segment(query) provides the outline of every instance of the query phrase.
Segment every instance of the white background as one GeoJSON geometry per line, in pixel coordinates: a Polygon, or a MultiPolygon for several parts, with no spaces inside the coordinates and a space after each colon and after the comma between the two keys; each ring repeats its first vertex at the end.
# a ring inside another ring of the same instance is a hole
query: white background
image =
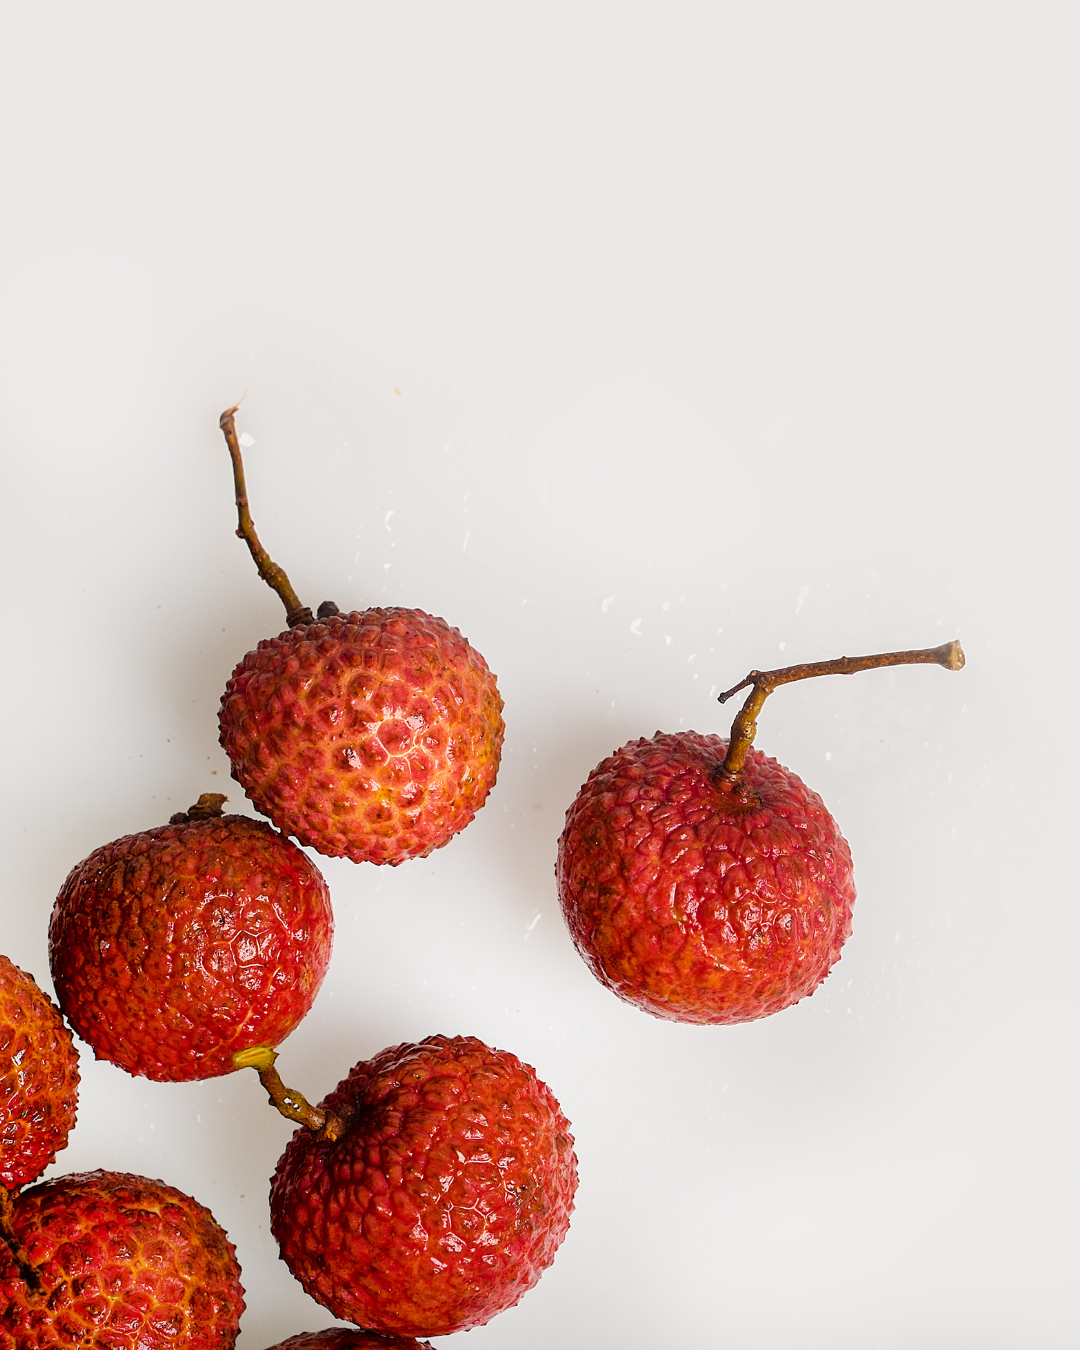
{"type": "MultiPolygon", "coordinates": [[[[1075,834],[1075,480],[1077,408],[1077,15],[1070,4],[44,4],[6,9],[0,66],[4,206],[0,220],[0,401],[3,591],[2,950],[48,985],[47,918],[63,877],[87,852],[232,784],[216,738],[216,702],[234,663],[284,618],[237,538],[220,411],[241,396],[253,514],[264,541],[308,603],[403,603],[446,616],[484,653],[501,681],[508,731],[498,786],[470,829],[428,860],[393,869],[324,862],[338,917],[335,956],[321,996],[279,1061],[285,1080],[317,1100],[361,1057],[434,1032],[477,1035],[533,1063],[573,1120],[583,1178],[570,1236],[535,1292],[467,1341],[474,1349],[695,1346],[753,1350],[997,1350],[1076,1346],[1075,834]],[[726,733],[731,714],[712,697],[751,668],[939,642],[956,635],[969,655],[962,674],[914,667],[790,686],[768,701],[757,742],[821,792],[852,845],[860,898],[844,959],[813,998],[760,1024],[708,1030],[663,1023],[622,1004],[592,980],[563,930],[552,877],[564,811],[593,764],[631,737],[685,727],[726,733]]],[[[267,1221],[267,1180],[290,1133],[249,1073],[184,1087],[135,1080],[84,1052],[79,1126],[51,1173],[105,1167],[159,1176],[208,1204],[236,1242],[248,1295],[241,1350],[330,1323],[277,1260],[267,1221]]]]}

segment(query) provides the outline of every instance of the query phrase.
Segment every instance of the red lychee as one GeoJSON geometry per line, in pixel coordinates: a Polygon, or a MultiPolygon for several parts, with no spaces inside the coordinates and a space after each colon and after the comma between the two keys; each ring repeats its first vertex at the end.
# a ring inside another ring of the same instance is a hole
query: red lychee
{"type": "Polygon", "coordinates": [[[75,1123],[79,1078],[78,1059],[71,1034],[53,1003],[28,974],[0,954],[0,1185],[11,1192],[36,1180],[64,1146],[75,1123]]]}
{"type": "Polygon", "coordinates": [[[209,1211],[186,1194],[159,1181],[121,1173],[100,1171],[58,1177],[21,1192],[14,1205],[14,1228],[45,1288],[41,1295],[30,1293],[12,1261],[0,1246],[0,1350],[67,1350],[68,1346],[102,1350],[179,1350],[228,1350],[236,1341],[244,1300],[234,1248],[209,1211]]]}
{"type": "Polygon", "coordinates": [[[568,1123],[550,1090],[512,1054],[492,1049],[473,1038],[435,1036],[416,1044],[397,1045],[358,1065],[320,1105],[337,1123],[334,1142],[308,1130],[297,1131],[281,1158],[271,1184],[271,1225],[283,1258],[309,1294],[338,1317],[370,1330],[406,1336],[443,1335],[483,1324],[518,1301],[538,1281],[568,1230],[578,1173],[568,1123]]]}
{"type": "Polygon", "coordinates": [[[965,663],[958,642],[937,648],[755,672],[720,701],[749,684],[754,688],[733,724],[731,740],[688,731],[629,742],[594,769],[569,810],[558,848],[556,872],[560,903],[574,943],[596,977],[621,998],[663,1019],[710,1024],[750,1021],[777,1012],[811,993],[829,972],[850,932],[855,891],[849,847],[820,798],[789,770],[751,748],[758,712],[767,694],[779,684],[819,674],[846,673],[888,665],[931,662],[956,670],[965,663]]]}
{"type": "Polygon", "coordinates": [[[316,616],[300,602],[283,569],[272,561],[256,535],[248,506],[242,460],[232,407],[219,419],[232,459],[239,536],[245,540],[263,578],[283,600],[288,630],[262,642],[235,667],[222,698],[219,719],[221,743],[232,763],[232,774],[251,801],[285,833],[326,855],[393,865],[441,847],[470,822],[496,781],[503,739],[502,698],[484,658],[447,621],[417,609],[375,608],[343,614],[333,602],[323,602],[316,616]]]}
{"type": "Polygon", "coordinates": [[[235,777],[253,804],[285,832],[324,854],[391,865],[430,853],[464,828],[483,804],[496,778],[503,736],[502,701],[486,663],[454,627],[419,610],[380,608],[303,623],[261,643],[240,662],[228,683],[220,707],[220,735],[235,777]]]}
{"type": "MultiPolygon", "coordinates": [[[[274,1046],[290,1034],[310,1009],[330,961],[333,927],[329,893],[321,873],[297,846],[263,822],[239,816],[199,815],[195,808],[168,825],[125,837],[97,849],[71,872],[56,900],[50,926],[50,954],[57,997],[72,1026],[97,1054],[131,1073],[160,1081],[189,1081],[233,1072],[233,1053],[255,1046],[274,1046]]],[[[210,793],[201,801],[219,804],[225,799],[210,793]]]]}
{"type": "Polygon", "coordinates": [[[739,1022],[767,1016],[811,993],[826,975],[850,932],[855,890],[849,848],[818,795],[770,758],[751,750],[744,769],[753,804],[733,806],[716,781],[729,744],[719,737],[683,732],[632,741],[595,768],[568,812],[556,862],[560,902],[575,945],[597,978],[619,996],[662,1019],[700,1023],[739,1022]]]}
{"type": "Polygon", "coordinates": [[[301,1333],[275,1345],[269,1350],[433,1350],[429,1341],[420,1342],[411,1337],[405,1338],[339,1327],[316,1333],[301,1333]]]}

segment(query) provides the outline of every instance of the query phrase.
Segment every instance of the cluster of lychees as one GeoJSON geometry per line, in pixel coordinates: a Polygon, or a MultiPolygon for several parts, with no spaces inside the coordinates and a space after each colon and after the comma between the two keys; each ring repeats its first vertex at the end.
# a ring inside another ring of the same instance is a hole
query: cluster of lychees
{"type": "MultiPolygon", "coordinates": [[[[105,844],[72,870],[55,902],[48,939],[59,1010],[98,1057],[156,1081],[192,1081],[254,1067],[275,1106],[300,1125],[278,1163],[270,1185],[271,1226],[284,1260],[312,1298],[354,1327],[291,1338],[279,1350],[393,1349],[485,1323],[534,1286],[568,1230],[578,1171],[569,1125],[550,1089],[515,1056],[463,1035],[394,1046],[357,1065],[317,1107],[278,1078],[275,1050],[309,1011],[331,960],[333,921],[329,891],[316,865],[288,836],[324,855],[395,865],[444,845],[474,817],[495,782],[503,737],[502,702],[488,665],[454,628],[422,611],[391,608],[344,614],[327,602],[313,616],[263,549],[251,522],[232,408],[221,421],[232,457],[240,533],[286,608],[288,629],[242,659],[222,696],[219,732],[236,780],[270,824],[222,812],[225,797],[210,793],[165,825],[105,844]]],[[[850,932],[854,890],[849,849],[817,794],[751,746],[761,702],[779,683],[918,660],[958,669],[964,658],[956,645],[750,674],[750,693],[728,740],[688,732],[632,742],[595,768],[570,809],[558,848],[557,891],[574,941],[598,979],[657,1017],[703,1023],[747,1021],[783,1009],[817,988],[850,932]]],[[[202,1205],[161,1182],[108,1171],[66,1176],[34,1186],[74,1126],[78,1072],[71,1032],[34,980],[0,957],[0,1350],[74,1345],[231,1347],[244,1305],[238,1264],[229,1239],[202,1205]]]]}

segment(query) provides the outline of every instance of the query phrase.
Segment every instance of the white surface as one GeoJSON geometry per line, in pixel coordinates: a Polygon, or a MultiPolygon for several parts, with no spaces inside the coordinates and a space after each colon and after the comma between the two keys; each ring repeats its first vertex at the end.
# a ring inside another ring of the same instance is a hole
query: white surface
{"type": "MultiPolygon", "coordinates": [[[[216,737],[216,701],[234,663],[284,615],[237,539],[219,412],[242,394],[252,509],[264,541],[308,603],[407,603],[444,615],[487,655],[506,697],[507,749],[493,798],[466,832],[432,859],[392,870],[325,861],[339,932],[325,991],[280,1058],[284,1078],[316,1100],[362,1056],[432,1032],[476,1034],[533,1062],[574,1122],[583,1179],[571,1234],[539,1288],[468,1341],[469,1346],[881,1350],[1076,1345],[1075,830],[1076,14],[1064,5],[378,6],[374,5],[36,5],[6,15],[0,104],[6,133],[0,295],[4,622],[3,951],[47,982],[46,928],[53,898],[68,870],[92,849],[230,784],[216,737]],[[711,696],[756,666],[932,643],[960,635],[969,659],[961,675],[919,667],[788,687],[768,701],[757,742],[820,790],[852,844],[859,890],[854,936],[827,984],[796,1009],[741,1029],[665,1025],[619,1003],[590,978],[561,925],[551,870],[564,811],[593,764],[627,739],[662,729],[727,730],[729,715],[711,696]]],[[[289,1133],[249,1074],[187,1087],[138,1082],[84,1054],[80,1123],[52,1173],[102,1166],[161,1176],[209,1204],[237,1244],[249,1297],[240,1350],[330,1323],[278,1262],[267,1224],[266,1183],[289,1133]]]]}

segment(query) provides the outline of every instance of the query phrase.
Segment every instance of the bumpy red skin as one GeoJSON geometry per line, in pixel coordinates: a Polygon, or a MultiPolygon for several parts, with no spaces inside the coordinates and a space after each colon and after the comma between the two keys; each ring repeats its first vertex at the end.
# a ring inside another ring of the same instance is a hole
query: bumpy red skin
{"type": "Polygon", "coordinates": [[[575,945],[597,978],[620,997],[659,1018],[702,1024],[738,1023],[771,1015],[811,993],[827,975],[849,934],[855,895],[850,850],[819,796],[774,760],[751,748],[743,771],[750,804],[744,807],[719,785],[728,740],[687,731],[630,742],[594,769],[567,814],[556,866],[560,902],[575,945]]]}
{"type": "Polygon", "coordinates": [[[333,924],[329,893],[321,873],[301,850],[265,823],[236,815],[165,826],[122,838],[95,851],[70,873],[55,903],[50,926],[50,959],[59,1003],[78,1035],[92,1046],[96,1054],[133,1074],[160,1081],[191,1081],[233,1072],[232,1053],[255,1046],[274,1046],[288,1036],[310,1009],[331,959],[333,924]]]}
{"type": "Polygon", "coordinates": [[[578,1177],[569,1125],[552,1093],[526,1064],[473,1038],[431,1037],[419,1043],[395,1046],[356,1067],[321,1106],[349,1118],[348,1129],[336,1144],[323,1143],[308,1131],[297,1131],[280,1160],[271,1185],[271,1225],[285,1261],[308,1293],[336,1316],[370,1330],[406,1336],[443,1335],[481,1325],[517,1302],[540,1278],[567,1232],[578,1177]]]}
{"type": "Polygon", "coordinates": [[[0,954],[0,1185],[13,1192],[35,1180],[64,1148],[76,1118],[79,1078],[78,1059],[71,1033],[64,1024],[59,1011],[29,975],[0,954]]]}
{"type": "Polygon", "coordinates": [[[0,1350],[68,1350],[72,1347],[99,1347],[103,1350],[226,1350],[234,1345],[244,1304],[235,1249],[209,1211],[185,1194],[161,1182],[121,1173],[99,1171],[58,1177],[23,1192],[14,1203],[15,1232],[46,1288],[43,1297],[29,1295],[4,1247],[0,1243],[0,1350]]]}
{"type": "Polygon", "coordinates": [[[429,1341],[420,1342],[411,1337],[405,1338],[342,1328],[338,1327],[315,1333],[301,1333],[275,1345],[269,1350],[433,1350],[429,1341]]]}
{"type": "Polygon", "coordinates": [[[394,865],[442,846],[470,822],[495,782],[503,740],[502,699],[483,657],[446,621],[417,610],[374,608],[301,625],[262,642],[237,665],[222,697],[219,736],[232,764],[232,773],[254,805],[286,833],[326,855],[394,865]]]}

